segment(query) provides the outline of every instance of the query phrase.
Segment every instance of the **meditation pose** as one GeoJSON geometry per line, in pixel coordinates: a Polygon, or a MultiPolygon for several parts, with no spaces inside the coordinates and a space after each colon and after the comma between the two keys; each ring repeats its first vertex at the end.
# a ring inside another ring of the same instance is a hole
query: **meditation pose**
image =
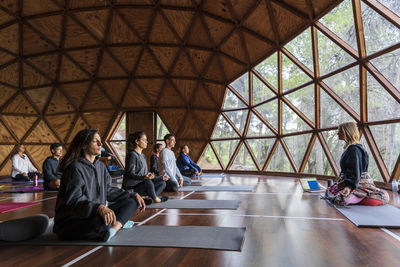
{"type": "Polygon", "coordinates": [[[164,136],[164,140],[166,147],[162,150],[160,154],[159,165],[159,173],[168,177],[170,179],[166,183],[167,185],[166,190],[176,192],[179,190],[179,187],[191,185],[191,179],[182,175],[177,167],[176,163],[176,159],[173,151],[172,150],[176,143],[175,136],[170,133],[164,136]]]}
{"type": "Polygon", "coordinates": [[[155,174],[148,171],[146,158],[142,151],[147,148],[147,138],[144,132],[136,132],[128,136],[128,142],[129,151],[126,157],[125,170],[124,176],[122,184],[122,188],[127,189],[132,189],[142,196],[148,196],[156,203],[167,200],[167,197],[158,197],[159,194],[165,189],[168,178],[167,176],[155,176],[155,174]]]}
{"type": "Polygon", "coordinates": [[[129,228],[133,226],[133,222],[128,220],[132,217],[139,206],[142,211],[145,207],[145,203],[139,194],[111,186],[111,178],[104,164],[95,157],[101,153],[102,142],[96,129],[87,129],[79,132],[72,141],[63,159],[61,160],[59,168],[62,173],[61,183],[56,203],[53,233],[54,231],[60,238],[73,240],[92,239],[107,241],[111,239],[122,227],[129,228]],[[112,203],[107,207],[107,201],[112,203]]]}
{"type": "Polygon", "coordinates": [[[154,146],[153,150],[154,152],[150,159],[150,165],[151,167],[150,172],[152,172],[156,175],[159,175],[158,167],[159,163],[159,157],[160,153],[163,148],[163,145],[159,143],[156,143],[154,146]]]}
{"type": "Polygon", "coordinates": [[[58,190],[60,186],[60,181],[62,173],[58,171],[58,167],[60,158],[61,158],[63,149],[61,144],[57,143],[53,143],[50,147],[50,149],[52,156],[49,156],[44,162],[42,167],[43,171],[43,181],[44,179],[43,185],[45,190],[58,190]]]}
{"type": "Polygon", "coordinates": [[[339,140],[343,140],[345,142],[344,151],[341,157],[340,162],[341,173],[338,181],[326,190],[325,197],[333,202],[336,206],[343,206],[353,204],[357,204],[375,206],[385,204],[390,200],[387,192],[378,188],[374,184],[373,179],[369,176],[368,172],[369,157],[366,151],[359,142],[360,138],[359,132],[356,123],[350,122],[339,125],[338,136],[339,140]]]}
{"type": "Polygon", "coordinates": [[[181,147],[181,149],[180,154],[177,159],[177,164],[178,168],[182,175],[191,177],[197,175],[195,176],[200,176],[202,173],[202,169],[196,163],[192,161],[188,154],[189,154],[189,146],[185,145],[181,147]]]}
{"type": "Polygon", "coordinates": [[[13,180],[20,181],[28,181],[33,180],[34,176],[36,175],[40,178],[41,172],[36,169],[31,162],[28,156],[24,153],[25,151],[25,147],[22,143],[18,148],[18,152],[12,158],[12,171],[11,175],[13,179],[13,180]]]}

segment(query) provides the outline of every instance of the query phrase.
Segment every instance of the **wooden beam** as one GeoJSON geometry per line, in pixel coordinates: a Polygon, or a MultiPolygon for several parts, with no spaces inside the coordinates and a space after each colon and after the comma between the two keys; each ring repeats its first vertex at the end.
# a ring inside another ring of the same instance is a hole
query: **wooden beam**
{"type": "Polygon", "coordinates": [[[294,160],[284,140],[282,139],[284,138],[280,138],[280,142],[283,148],[286,155],[287,156],[294,171],[295,172],[297,173],[298,171],[298,169],[294,160]]]}
{"type": "Polygon", "coordinates": [[[274,143],[268,156],[267,157],[267,158],[262,169],[262,171],[266,171],[273,156],[276,150],[279,143],[279,142],[278,138],[277,138],[274,143]]]}
{"type": "Polygon", "coordinates": [[[303,173],[309,157],[311,153],[313,147],[315,143],[316,137],[316,136],[314,133],[310,139],[310,141],[305,152],[304,157],[300,166],[299,171],[301,173],[303,173]]]}

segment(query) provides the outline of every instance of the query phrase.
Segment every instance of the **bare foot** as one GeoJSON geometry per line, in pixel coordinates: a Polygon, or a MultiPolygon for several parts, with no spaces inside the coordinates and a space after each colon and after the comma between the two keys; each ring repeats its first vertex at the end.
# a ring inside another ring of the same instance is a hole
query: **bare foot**
{"type": "Polygon", "coordinates": [[[157,196],[154,200],[154,202],[159,203],[161,202],[161,199],[158,197],[157,196]]]}

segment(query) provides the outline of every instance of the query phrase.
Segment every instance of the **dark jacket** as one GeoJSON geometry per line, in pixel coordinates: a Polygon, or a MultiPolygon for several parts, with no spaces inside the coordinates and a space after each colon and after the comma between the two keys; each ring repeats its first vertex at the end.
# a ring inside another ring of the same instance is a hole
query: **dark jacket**
{"type": "Polygon", "coordinates": [[[106,205],[106,201],[115,202],[137,195],[134,192],[130,193],[125,190],[117,188],[111,186],[111,178],[104,164],[96,159],[93,164],[88,160],[84,158],[80,158],[71,163],[66,169],[62,176],[61,183],[56,203],[54,225],[53,231],[58,234],[62,234],[64,226],[71,220],[78,219],[88,218],[96,215],[100,204],[106,205]]]}
{"type": "Polygon", "coordinates": [[[189,155],[187,155],[182,152],[181,152],[177,159],[177,166],[180,172],[182,173],[188,170],[191,170],[195,172],[200,172],[202,171],[200,167],[194,162],[190,159],[189,155]]]}
{"type": "Polygon", "coordinates": [[[47,157],[42,166],[43,172],[44,186],[45,190],[48,186],[49,182],[54,180],[61,179],[62,173],[58,171],[59,160],[54,158],[55,157],[49,156],[51,157],[47,157]]]}
{"type": "Polygon", "coordinates": [[[150,159],[150,172],[152,172],[156,175],[158,176],[159,175],[158,168],[158,163],[159,159],[157,155],[155,154],[153,154],[150,159]]]}
{"type": "Polygon", "coordinates": [[[356,189],[360,180],[361,173],[368,171],[369,158],[368,154],[361,144],[357,144],[353,145],[350,145],[345,151],[342,155],[340,160],[341,174],[341,178],[344,182],[346,186],[350,187],[352,189],[356,189]]]}

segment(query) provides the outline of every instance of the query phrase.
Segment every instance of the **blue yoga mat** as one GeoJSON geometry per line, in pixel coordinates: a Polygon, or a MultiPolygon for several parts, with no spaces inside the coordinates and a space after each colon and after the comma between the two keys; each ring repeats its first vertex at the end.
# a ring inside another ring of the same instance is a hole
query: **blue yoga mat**
{"type": "Polygon", "coordinates": [[[195,177],[202,178],[207,178],[205,177],[209,178],[207,177],[214,178],[219,178],[224,177],[227,175],[223,173],[217,174],[207,173],[205,174],[200,175],[202,176],[197,176],[195,177]]]}

